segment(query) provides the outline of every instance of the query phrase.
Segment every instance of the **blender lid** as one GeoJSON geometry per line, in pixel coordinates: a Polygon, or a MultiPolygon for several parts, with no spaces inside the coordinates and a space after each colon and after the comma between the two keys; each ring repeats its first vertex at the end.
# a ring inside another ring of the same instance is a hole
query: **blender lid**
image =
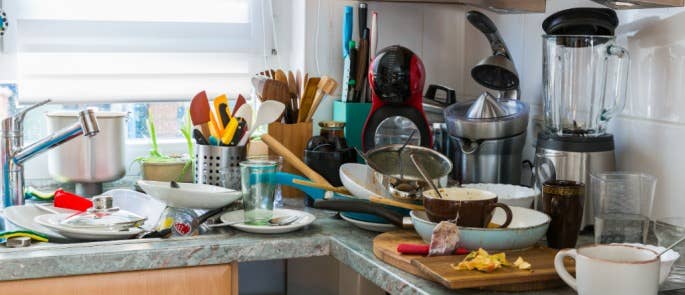
{"type": "Polygon", "coordinates": [[[588,153],[593,152],[602,152],[614,150],[614,144],[613,135],[609,134],[605,134],[594,136],[561,136],[545,132],[541,132],[538,134],[536,148],[539,149],[552,150],[570,152],[588,153]]]}
{"type": "Polygon", "coordinates": [[[606,8],[599,8],[582,7],[563,10],[555,13],[546,18],[543,22],[542,27],[546,34],[553,35],[614,35],[615,30],[619,23],[617,15],[614,10],[606,8]]]}
{"type": "Polygon", "coordinates": [[[486,119],[502,117],[508,114],[507,113],[506,110],[501,107],[499,103],[490,93],[486,91],[479,96],[472,104],[470,108],[467,110],[466,117],[470,119],[486,119]]]}

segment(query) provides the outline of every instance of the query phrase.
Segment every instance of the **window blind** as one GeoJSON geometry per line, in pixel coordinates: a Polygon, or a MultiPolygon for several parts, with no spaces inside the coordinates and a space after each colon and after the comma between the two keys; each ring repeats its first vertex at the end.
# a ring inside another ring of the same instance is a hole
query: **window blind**
{"type": "Polygon", "coordinates": [[[200,90],[206,90],[209,95],[227,93],[232,96],[250,91],[249,77],[264,65],[265,46],[269,39],[264,37],[262,0],[200,0],[190,1],[168,0],[120,0],[98,1],[76,0],[3,0],[9,19],[16,24],[15,45],[17,64],[17,77],[21,103],[49,99],[58,102],[109,102],[187,100],[200,90]]]}

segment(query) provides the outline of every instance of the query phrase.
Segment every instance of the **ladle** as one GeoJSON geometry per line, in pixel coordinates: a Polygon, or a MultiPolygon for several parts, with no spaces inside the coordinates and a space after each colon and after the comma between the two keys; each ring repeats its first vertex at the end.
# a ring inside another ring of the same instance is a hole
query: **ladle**
{"type": "Polygon", "coordinates": [[[412,162],[415,166],[425,181],[429,183],[429,184],[436,193],[439,198],[443,199],[443,197],[435,184],[429,177],[427,171],[425,171],[423,167],[418,163],[414,154],[410,154],[410,158],[412,162]]]}

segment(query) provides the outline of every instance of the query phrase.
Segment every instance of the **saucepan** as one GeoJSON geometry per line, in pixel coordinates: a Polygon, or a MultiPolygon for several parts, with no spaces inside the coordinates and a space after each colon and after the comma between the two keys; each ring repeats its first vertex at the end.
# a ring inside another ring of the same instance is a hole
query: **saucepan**
{"type": "MultiPolygon", "coordinates": [[[[459,227],[460,233],[460,245],[468,249],[506,250],[523,249],[533,246],[545,235],[551,219],[548,215],[535,210],[519,207],[510,207],[513,214],[510,225],[505,228],[495,228],[459,227]]],[[[381,216],[386,220],[399,227],[409,229],[413,227],[426,243],[430,243],[432,232],[437,223],[431,222],[424,211],[412,210],[409,217],[388,209],[378,204],[356,200],[317,200],[314,204],[314,208],[351,212],[359,212],[381,216]]],[[[496,210],[491,223],[500,224],[506,222],[506,213],[501,210],[496,210]]]]}
{"type": "Polygon", "coordinates": [[[384,188],[390,197],[403,202],[420,202],[424,190],[430,189],[429,184],[425,182],[411,160],[410,155],[414,155],[418,162],[427,172],[431,180],[439,187],[443,187],[447,185],[447,175],[452,171],[452,163],[446,156],[434,150],[419,146],[397,144],[384,146],[368,151],[365,155],[365,159],[368,159],[367,164],[372,168],[374,181],[384,188]]]}

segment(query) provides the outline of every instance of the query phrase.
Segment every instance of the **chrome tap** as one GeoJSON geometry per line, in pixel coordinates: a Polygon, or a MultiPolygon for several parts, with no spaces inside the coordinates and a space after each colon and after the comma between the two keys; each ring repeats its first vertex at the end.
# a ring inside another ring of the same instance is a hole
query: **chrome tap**
{"type": "Polygon", "coordinates": [[[82,134],[91,137],[95,135],[99,132],[98,122],[92,109],[83,110],[79,114],[79,121],[70,126],[56,132],[27,146],[23,147],[23,121],[27,112],[45,104],[51,101],[47,100],[29,107],[12,117],[7,118],[2,121],[2,142],[0,146],[0,150],[2,170],[2,208],[8,207],[14,205],[24,205],[24,178],[23,163],[37,155],[72,139],[82,134]]]}

